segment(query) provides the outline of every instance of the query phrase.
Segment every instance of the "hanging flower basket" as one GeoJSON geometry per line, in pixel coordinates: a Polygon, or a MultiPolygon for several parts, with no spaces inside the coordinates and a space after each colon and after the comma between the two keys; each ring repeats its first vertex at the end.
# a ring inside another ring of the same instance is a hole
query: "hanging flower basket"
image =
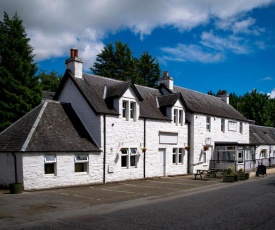
{"type": "Polygon", "coordinates": [[[209,147],[208,146],[204,146],[203,149],[205,151],[209,150],[209,147]]]}
{"type": "Polygon", "coordinates": [[[141,149],[143,153],[145,153],[147,149],[147,147],[146,149],[145,147],[141,149]]]}
{"type": "Polygon", "coordinates": [[[186,150],[188,150],[192,147],[190,146],[185,146],[184,149],[186,150]]]}

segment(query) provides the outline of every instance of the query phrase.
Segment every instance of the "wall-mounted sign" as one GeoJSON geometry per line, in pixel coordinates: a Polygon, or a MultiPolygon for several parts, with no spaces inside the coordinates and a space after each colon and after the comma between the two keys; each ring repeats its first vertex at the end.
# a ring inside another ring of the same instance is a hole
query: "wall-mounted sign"
{"type": "Polygon", "coordinates": [[[231,131],[237,131],[237,122],[235,121],[228,121],[228,130],[231,131]]]}
{"type": "Polygon", "coordinates": [[[178,133],[168,132],[160,132],[159,135],[160,140],[159,138],[160,145],[161,144],[177,144],[178,142],[178,133]]]}

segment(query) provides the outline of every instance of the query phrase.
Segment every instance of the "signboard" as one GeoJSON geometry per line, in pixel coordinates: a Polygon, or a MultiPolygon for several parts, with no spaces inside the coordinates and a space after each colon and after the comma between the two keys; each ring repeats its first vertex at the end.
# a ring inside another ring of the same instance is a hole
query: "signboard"
{"type": "Polygon", "coordinates": [[[160,132],[159,137],[160,137],[159,142],[161,144],[177,144],[178,142],[178,133],[168,132],[160,132]]]}
{"type": "Polygon", "coordinates": [[[228,130],[231,131],[237,131],[237,122],[235,121],[228,121],[228,130]]]}

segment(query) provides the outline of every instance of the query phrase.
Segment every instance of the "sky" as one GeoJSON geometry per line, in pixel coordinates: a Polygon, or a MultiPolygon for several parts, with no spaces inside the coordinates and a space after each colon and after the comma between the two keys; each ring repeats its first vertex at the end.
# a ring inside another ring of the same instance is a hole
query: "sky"
{"type": "Polygon", "coordinates": [[[69,0],[1,0],[0,9],[0,20],[3,21],[3,13],[7,12],[11,19],[16,12],[22,20],[35,55],[34,61],[38,64],[39,71],[43,70],[47,72],[55,71],[62,75],[65,71],[65,60],[69,57],[71,48],[78,49],[79,58],[82,58],[84,71],[90,73],[89,68],[93,66],[97,56],[106,44],[120,41],[128,45],[137,59],[145,50],[156,59],[160,65],[161,71],[167,71],[174,80],[174,84],[186,88],[205,93],[211,90],[215,93],[220,89],[239,95],[243,95],[255,89],[259,92],[275,97],[275,0],[135,0],[83,0],[79,1],[69,0]]]}

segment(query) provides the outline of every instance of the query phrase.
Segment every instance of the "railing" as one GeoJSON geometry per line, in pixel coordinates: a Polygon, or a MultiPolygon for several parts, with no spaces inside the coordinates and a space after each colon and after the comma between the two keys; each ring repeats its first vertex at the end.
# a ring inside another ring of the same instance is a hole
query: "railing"
{"type": "Polygon", "coordinates": [[[213,168],[217,168],[226,169],[229,167],[230,167],[235,171],[239,170],[241,168],[245,170],[246,171],[256,171],[256,169],[258,166],[259,165],[264,165],[268,167],[275,167],[275,157],[270,157],[272,158],[266,158],[251,160],[237,161],[229,160],[231,161],[225,160],[210,160],[210,169],[213,168]]]}

